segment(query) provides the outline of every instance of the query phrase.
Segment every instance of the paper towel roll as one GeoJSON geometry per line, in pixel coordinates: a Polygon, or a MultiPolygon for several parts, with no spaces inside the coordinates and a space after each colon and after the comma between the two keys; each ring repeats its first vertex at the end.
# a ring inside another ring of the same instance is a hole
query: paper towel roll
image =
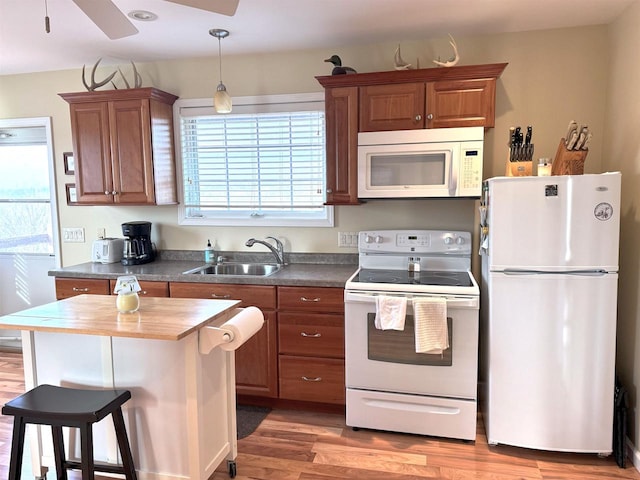
{"type": "Polygon", "coordinates": [[[264,319],[263,313],[256,307],[251,306],[245,308],[239,313],[223,324],[218,328],[232,333],[232,340],[227,343],[220,343],[220,348],[226,351],[236,350],[263,327],[264,319]]]}

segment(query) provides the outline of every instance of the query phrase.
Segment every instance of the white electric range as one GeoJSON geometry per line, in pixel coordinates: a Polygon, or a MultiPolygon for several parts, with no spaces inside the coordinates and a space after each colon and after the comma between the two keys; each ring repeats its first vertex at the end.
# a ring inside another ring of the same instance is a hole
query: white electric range
{"type": "Polygon", "coordinates": [[[457,231],[413,230],[378,230],[360,232],[358,236],[359,268],[345,284],[345,347],[346,391],[346,422],[348,426],[471,440],[476,438],[479,288],[470,270],[472,242],[470,233],[457,231]],[[440,354],[416,353],[412,303],[412,299],[435,297],[446,299],[449,347],[440,354]],[[407,310],[404,331],[375,329],[376,299],[378,295],[407,297],[407,310]]]}

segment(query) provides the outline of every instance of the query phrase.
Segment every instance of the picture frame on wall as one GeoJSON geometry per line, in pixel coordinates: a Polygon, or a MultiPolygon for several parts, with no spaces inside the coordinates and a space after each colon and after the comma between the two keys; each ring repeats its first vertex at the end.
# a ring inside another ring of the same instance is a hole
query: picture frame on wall
{"type": "Polygon", "coordinates": [[[65,174],[70,175],[74,175],[75,171],[74,157],[73,152],[64,152],[63,155],[64,166],[64,170],[65,174]]]}
{"type": "Polygon", "coordinates": [[[66,195],[67,205],[76,205],[77,203],[77,196],[76,185],[72,183],[68,183],[66,184],[65,185],[66,195]]]}

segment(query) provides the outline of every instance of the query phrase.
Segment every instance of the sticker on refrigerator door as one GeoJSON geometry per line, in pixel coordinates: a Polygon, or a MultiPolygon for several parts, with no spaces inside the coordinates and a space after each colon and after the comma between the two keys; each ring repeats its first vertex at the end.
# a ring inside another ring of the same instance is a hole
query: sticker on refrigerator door
{"type": "Polygon", "coordinates": [[[549,196],[557,197],[558,195],[558,185],[556,184],[545,185],[545,197],[551,197],[549,196]]]}
{"type": "Polygon", "coordinates": [[[597,204],[594,210],[594,215],[598,220],[605,221],[609,220],[613,215],[613,208],[611,204],[604,202],[597,204]]]}

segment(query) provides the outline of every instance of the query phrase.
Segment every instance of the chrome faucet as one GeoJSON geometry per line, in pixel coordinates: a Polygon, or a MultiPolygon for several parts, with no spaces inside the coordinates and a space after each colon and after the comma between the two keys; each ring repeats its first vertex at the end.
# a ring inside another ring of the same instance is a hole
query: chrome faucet
{"type": "Polygon", "coordinates": [[[269,236],[265,237],[274,241],[276,245],[275,247],[268,242],[262,240],[258,240],[254,238],[247,240],[245,244],[248,247],[252,247],[256,243],[262,244],[271,250],[276,259],[277,264],[281,265],[285,265],[284,258],[284,247],[281,241],[274,237],[269,236]]]}

